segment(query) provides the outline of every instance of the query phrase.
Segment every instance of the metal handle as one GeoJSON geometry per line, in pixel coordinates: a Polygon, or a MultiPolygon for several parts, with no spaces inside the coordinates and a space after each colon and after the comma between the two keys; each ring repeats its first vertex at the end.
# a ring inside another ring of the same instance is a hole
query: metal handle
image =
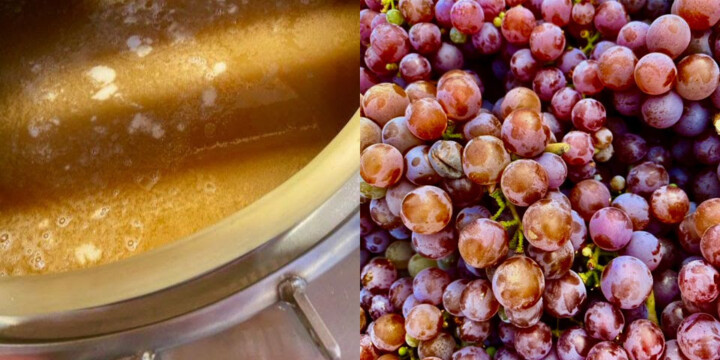
{"type": "Polygon", "coordinates": [[[303,279],[297,276],[293,276],[282,281],[279,285],[278,289],[281,300],[291,304],[300,319],[315,341],[319,346],[321,351],[325,357],[331,360],[341,360],[341,353],[339,345],[332,335],[308,297],[306,292],[307,282],[303,279]]]}

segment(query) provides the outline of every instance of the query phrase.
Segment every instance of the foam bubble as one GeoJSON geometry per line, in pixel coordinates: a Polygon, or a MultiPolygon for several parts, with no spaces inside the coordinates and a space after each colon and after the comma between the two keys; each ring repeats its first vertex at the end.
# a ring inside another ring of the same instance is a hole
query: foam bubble
{"type": "Polygon", "coordinates": [[[67,227],[70,222],[72,221],[72,217],[70,216],[61,216],[57,219],[56,223],[59,227],[63,228],[67,227]]]}
{"type": "Polygon", "coordinates": [[[97,262],[102,257],[103,251],[96,246],[92,243],[86,243],[76,247],[74,253],[76,261],[80,264],[84,265],[97,262]]]}
{"type": "Polygon", "coordinates": [[[91,217],[93,219],[101,219],[105,217],[106,217],[110,210],[110,207],[106,206],[104,206],[102,207],[95,210],[95,211],[91,217]]]}
{"type": "Polygon", "coordinates": [[[93,81],[101,85],[107,85],[111,83],[115,80],[116,76],[115,70],[109,67],[100,65],[101,66],[96,66],[90,69],[87,73],[88,77],[89,75],[93,81]]]}

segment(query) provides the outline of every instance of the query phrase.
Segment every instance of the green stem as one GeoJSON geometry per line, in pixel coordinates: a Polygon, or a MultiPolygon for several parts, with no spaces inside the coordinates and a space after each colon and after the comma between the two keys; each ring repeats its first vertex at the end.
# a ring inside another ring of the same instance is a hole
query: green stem
{"type": "Polygon", "coordinates": [[[444,140],[463,140],[464,138],[462,134],[457,132],[456,131],[457,126],[456,125],[453,121],[449,120],[448,119],[448,124],[445,131],[442,136],[444,140]]]}
{"type": "Polygon", "coordinates": [[[566,143],[561,142],[559,143],[552,143],[547,145],[544,152],[548,152],[553,153],[557,155],[561,155],[569,151],[570,149],[570,145],[566,143]]]}
{"type": "Polygon", "coordinates": [[[657,317],[656,306],[655,302],[654,291],[651,291],[651,292],[646,301],[646,305],[648,312],[648,319],[652,322],[657,325],[659,325],[658,319],[657,317]]]}
{"type": "Polygon", "coordinates": [[[595,32],[592,36],[588,35],[582,37],[586,38],[588,42],[586,46],[582,48],[583,54],[584,52],[587,56],[594,48],[595,43],[599,38],[600,40],[600,34],[599,32],[595,32]]]}
{"type": "Polygon", "coordinates": [[[524,251],[523,243],[524,239],[523,228],[520,217],[519,216],[517,210],[513,204],[507,201],[507,206],[508,206],[513,216],[513,220],[517,222],[518,227],[516,233],[518,236],[518,241],[517,245],[516,252],[522,254],[524,251]]]}
{"type": "Polygon", "coordinates": [[[485,347],[485,352],[491,357],[489,358],[493,358],[496,352],[497,352],[497,348],[491,346],[486,348],[485,347]]]}
{"type": "Polygon", "coordinates": [[[498,206],[498,211],[493,215],[491,219],[493,220],[497,220],[499,218],[506,208],[506,204],[502,196],[500,189],[494,190],[490,195],[496,202],[498,206]]]}

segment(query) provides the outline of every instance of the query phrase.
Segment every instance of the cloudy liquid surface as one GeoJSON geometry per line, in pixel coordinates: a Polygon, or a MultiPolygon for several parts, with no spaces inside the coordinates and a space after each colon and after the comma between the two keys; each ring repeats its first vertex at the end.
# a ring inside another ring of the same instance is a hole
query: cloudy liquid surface
{"type": "Polygon", "coordinates": [[[297,172],[331,140],[357,108],[357,83],[356,4],[325,0],[258,1],[121,1],[77,1],[60,6],[53,1],[29,1],[0,6],[0,138],[0,276],[59,272],[111,262],[172,242],[212,224],[250,204],[297,172]]]}

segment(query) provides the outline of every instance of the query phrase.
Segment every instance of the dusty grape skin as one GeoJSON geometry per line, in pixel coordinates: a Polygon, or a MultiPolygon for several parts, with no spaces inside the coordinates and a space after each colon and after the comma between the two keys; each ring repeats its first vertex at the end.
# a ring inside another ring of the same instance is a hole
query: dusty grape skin
{"type": "Polygon", "coordinates": [[[505,18],[503,20],[501,30],[503,35],[508,42],[515,45],[523,45],[527,43],[533,28],[534,28],[536,23],[535,18],[531,11],[522,6],[518,6],[512,8],[506,12],[505,18]]]}
{"type": "Polygon", "coordinates": [[[549,23],[552,23],[558,26],[565,26],[569,24],[571,16],[572,6],[572,2],[569,0],[546,0],[541,2],[541,13],[543,20],[549,23]]]}
{"type": "Polygon", "coordinates": [[[677,342],[680,349],[685,356],[691,360],[703,360],[720,358],[720,323],[710,315],[701,313],[688,316],[683,320],[678,329],[677,342]]]}
{"type": "Polygon", "coordinates": [[[441,40],[441,32],[437,25],[430,23],[419,23],[412,26],[409,30],[409,41],[413,48],[420,54],[427,55],[434,53],[439,49],[442,43],[441,40]]]}
{"type": "Polygon", "coordinates": [[[636,194],[627,192],[619,195],[612,202],[612,206],[616,207],[624,211],[630,218],[633,224],[633,229],[636,231],[645,229],[650,222],[649,211],[649,204],[644,198],[636,194]]]}
{"type": "Polygon", "coordinates": [[[441,332],[435,337],[428,340],[420,341],[418,348],[418,354],[421,358],[436,357],[442,359],[449,359],[455,350],[456,344],[454,339],[449,333],[441,332]]]}
{"type": "Polygon", "coordinates": [[[646,35],[646,40],[648,51],[653,52],[655,51],[664,53],[674,59],[678,57],[687,47],[691,38],[691,33],[688,24],[680,17],[672,14],[668,14],[659,17],[652,22],[646,35]]]}
{"type": "Polygon", "coordinates": [[[598,93],[603,90],[604,86],[599,77],[599,63],[594,60],[584,60],[575,66],[572,77],[572,81],[576,90],[585,95],[593,95],[598,93]]]}
{"type": "Polygon", "coordinates": [[[665,349],[665,342],[662,331],[657,325],[646,319],[639,319],[630,323],[624,336],[623,346],[631,359],[640,360],[656,360],[661,357],[665,349]]]}
{"type": "Polygon", "coordinates": [[[623,313],[615,306],[607,302],[598,301],[590,305],[586,311],[584,317],[585,329],[589,337],[599,340],[613,340],[621,333],[625,323],[623,313]]]}
{"type": "Polygon", "coordinates": [[[455,239],[455,233],[452,225],[448,225],[445,229],[433,234],[426,234],[412,233],[412,243],[417,252],[425,257],[436,260],[447,256],[453,253],[457,247],[457,243],[455,239]]]}
{"type": "Polygon", "coordinates": [[[468,142],[465,147],[463,153],[463,170],[466,176],[475,183],[482,185],[489,185],[496,184],[500,179],[502,172],[509,163],[511,159],[509,154],[505,149],[503,142],[498,138],[491,136],[479,136],[468,142]]]}
{"type": "Polygon", "coordinates": [[[401,222],[400,218],[392,213],[389,208],[384,197],[379,199],[372,199],[369,205],[370,215],[373,222],[379,226],[384,229],[389,230],[398,226],[401,222]]]}
{"type": "Polygon", "coordinates": [[[622,309],[630,309],[635,308],[641,305],[652,291],[653,281],[649,268],[641,261],[631,256],[619,256],[610,261],[605,267],[601,276],[601,290],[607,300],[622,309]]]}
{"type": "Polygon", "coordinates": [[[509,65],[510,65],[510,70],[515,77],[520,81],[525,82],[529,82],[533,80],[537,72],[542,66],[533,56],[529,49],[520,49],[512,55],[509,65]]]}
{"type": "Polygon", "coordinates": [[[705,200],[697,207],[694,217],[694,223],[698,235],[702,236],[707,229],[715,225],[720,224],[720,198],[705,200]]]}
{"type": "Polygon", "coordinates": [[[625,247],[631,240],[633,233],[633,227],[631,219],[623,210],[613,207],[605,207],[595,212],[589,221],[588,228],[589,233],[592,240],[597,246],[604,250],[611,251],[616,251],[625,247]]]}
{"type": "Polygon", "coordinates": [[[624,91],[614,92],[612,93],[613,99],[613,104],[616,110],[621,114],[627,116],[635,116],[640,114],[641,106],[645,95],[640,90],[635,87],[631,87],[630,89],[624,91]]]}
{"type": "Polygon", "coordinates": [[[444,290],[442,299],[442,303],[444,310],[454,316],[463,316],[461,308],[461,299],[462,293],[466,287],[470,280],[464,279],[459,279],[450,283],[444,290]]]}
{"type": "Polygon", "coordinates": [[[504,257],[507,255],[509,239],[507,233],[500,223],[489,219],[477,219],[460,230],[458,245],[459,251],[461,256],[468,265],[478,268],[483,268],[495,265],[504,257]]]}
{"type": "Polygon", "coordinates": [[[384,253],[391,241],[391,238],[387,231],[382,230],[378,230],[366,236],[362,237],[362,243],[365,248],[370,252],[374,254],[379,254],[384,253]]]}
{"type": "Polygon", "coordinates": [[[616,344],[612,342],[608,341],[604,341],[597,344],[592,347],[588,353],[587,360],[629,360],[628,356],[626,352],[623,348],[616,344]]]}
{"type": "Polygon", "coordinates": [[[677,70],[674,63],[670,57],[662,53],[653,52],[642,57],[635,66],[634,75],[635,82],[639,89],[645,93],[651,95],[658,95],[663,94],[670,90],[675,83],[675,79],[677,75],[677,70]]]}
{"type": "Polygon", "coordinates": [[[708,263],[703,260],[694,260],[684,265],[681,269],[678,276],[678,284],[683,298],[695,303],[708,303],[714,301],[720,294],[720,273],[716,270],[708,263]]]}
{"type": "Polygon", "coordinates": [[[405,81],[412,82],[422,80],[427,80],[431,74],[431,66],[429,61],[424,57],[415,53],[410,53],[401,60],[399,65],[400,73],[405,81]]]}
{"type": "Polygon", "coordinates": [[[504,143],[509,152],[525,157],[533,157],[541,154],[549,142],[550,132],[549,128],[543,122],[542,115],[538,112],[525,109],[520,109],[512,112],[504,121],[501,128],[501,136],[504,143]]]}
{"type": "Polygon", "coordinates": [[[461,207],[476,203],[483,196],[483,187],[473,182],[464,176],[458,179],[444,179],[441,183],[442,188],[446,191],[451,198],[454,206],[461,207]]]}
{"type": "Polygon", "coordinates": [[[678,329],[683,319],[690,315],[691,315],[684,307],[681,301],[674,301],[667,305],[663,310],[660,316],[661,328],[668,339],[676,337],[678,329]]]}
{"type": "Polygon", "coordinates": [[[468,141],[476,137],[486,135],[493,136],[500,139],[501,133],[501,122],[493,114],[485,112],[480,112],[476,117],[463,124],[463,132],[464,138],[468,141]]]}
{"type": "MultiPolygon", "coordinates": [[[[476,346],[468,346],[456,351],[452,355],[452,360],[491,360],[490,356],[487,354],[483,348],[476,346]]],[[[436,360],[434,359],[428,358],[428,360],[436,360]]]]}
{"type": "Polygon", "coordinates": [[[602,103],[594,99],[586,98],[577,102],[573,108],[571,115],[573,125],[580,130],[588,132],[593,132],[598,130],[604,126],[606,121],[606,110],[602,103]]]}
{"type": "Polygon", "coordinates": [[[459,121],[466,121],[476,117],[482,106],[482,97],[481,92],[477,84],[468,76],[452,76],[448,78],[441,78],[438,84],[437,97],[440,104],[447,113],[448,118],[459,121]]]}
{"type": "Polygon", "coordinates": [[[461,50],[455,46],[444,41],[440,46],[440,47],[429,59],[435,72],[442,73],[452,70],[462,68],[465,60],[461,50]]]}
{"type": "Polygon", "coordinates": [[[572,10],[571,15],[574,22],[580,25],[587,25],[592,23],[594,17],[596,12],[595,6],[590,2],[580,2],[574,4],[572,10]]]}
{"type": "Polygon", "coordinates": [[[501,121],[503,120],[514,111],[520,109],[526,109],[533,110],[539,113],[541,112],[541,101],[537,94],[531,89],[524,87],[517,87],[507,92],[501,102],[500,109],[500,113],[498,117],[501,121]]]}
{"type": "Polygon", "coordinates": [[[669,224],[675,224],[681,222],[689,211],[689,200],[687,194],[680,188],[673,186],[663,186],[653,192],[650,203],[652,215],[661,222],[669,224]]]}
{"type": "Polygon", "coordinates": [[[717,23],[720,18],[720,1],[714,0],[708,1],[686,0],[677,0],[677,14],[686,20],[691,29],[698,31],[699,30],[707,30],[717,23]]]}
{"type": "Polygon", "coordinates": [[[550,315],[559,318],[568,318],[574,316],[579,312],[587,297],[585,285],[578,274],[571,270],[558,279],[547,281],[543,297],[546,312],[550,315]]]}
{"type": "Polygon", "coordinates": [[[527,328],[536,325],[539,321],[543,313],[544,306],[543,305],[543,299],[541,298],[538,302],[526,309],[513,310],[509,309],[504,309],[506,315],[511,324],[512,324],[518,328],[527,328]]]}
{"type": "Polygon", "coordinates": [[[562,333],[557,341],[557,355],[562,360],[583,360],[587,355],[591,347],[595,344],[595,340],[589,337],[585,329],[577,326],[573,326],[562,333]]]}
{"type": "Polygon", "coordinates": [[[644,101],[641,108],[642,117],[644,122],[652,127],[659,129],[663,129],[671,127],[679,121],[682,115],[683,105],[683,100],[675,91],[670,91],[665,94],[661,95],[647,97],[644,101]]]}
{"type": "Polygon", "coordinates": [[[441,180],[441,178],[430,164],[428,156],[430,147],[426,145],[420,145],[410,149],[405,155],[405,178],[416,185],[431,185],[435,184],[441,180]]]}
{"type": "MultiPolygon", "coordinates": [[[[598,59],[599,65],[599,76],[602,83],[608,88],[615,91],[620,91],[628,89],[633,86],[634,82],[633,73],[638,60],[634,53],[629,48],[622,46],[612,46],[604,52],[598,59]]],[[[615,3],[610,1],[603,4],[615,3]]]]}
{"type": "Polygon", "coordinates": [[[366,334],[362,334],[360,338],[360,360],[375,360],[379,358],[380,354],[378,350],[373,346],[370,336],[366,334]]]}
{"type": "Polygon", "coordinates": [[[500,304],[495,297],[490,281],[483,279],[477,279],[468,283],[461,296],[461,310],[466,318],[475,321],[488,321],[498,312],[500,304]]]}
{"type": "Polygon", "coordinates": [[[571,75],[570,73],[582,60],[587,60],[587,56],[580,50],[576,48],[572,48],[574,49],[567,50],[559,57],[555,65],[567,76],[571,75]]]}
{"type": "Polygon", "coordinates": [[[368,89],[363,96],[361,105],[365,116],[379,124],[377,125],[384,126],[390,120],[396,117],[403,115],[409,102],[406,92],[399,85],[388,83],[381,83],[368,89]]]}
{"type": "Polygon", "coordinates": [[[700,249],[703,256],[709,263],[716,267],[720,266],[720,225],[715,225],[707,229],[700,240],[700,249]]]}
{"type": "Polygon", "coordinates": [[[463,319],[462,323],[459,327],[459,336],[462,341],[469,342],[481,342],[485,340],[490,334],[494,329],[494,327],[490,321],[478,322],[467,319],[463,319]]]}
{"type": "Polygon", "coordinates": [[[535,75],[532,85],[533,91],[537,93],[538,97],[542,100],[547,102],[551,100],[554,93],[566,86],[567,82],[564,75],[560,69],[553,67],[547,67],[538,71],[535,75]]]}
{"type": "Polygon", "coordinates": [[[502,174],[500,183],[502,191],[508,201],[517,206],[528,206],[545,196],[548,190],[548,178],[547,173],[543,167],[533,160],[523,159],[511,162],[505,169],[502,174]]]}
{"type": "Polygon", "coordinates": [[[411,103],[406,114],[407,122],[407,126],[410,132],[416,137],[423,140],[434,140],[441,137],[447,126],[447,116],[440,103],[434,99],[428,98],[424,98],[411,103]]]}
{"type": "Polygon", "coordinates": [[[660,359],[665,360],[687,360],[687,357],[684,356],[680,350],[676,340],[673,339],[666,342],[666,349],[663,355],[660,359]]]}
{"type": "Polygon", "coordinates": [[[562,54],[565,49],[566,40],[561,28],[554,24],[550,23],[544,23],[535,27],[530,34],[529,43],[530,49],[534,57],[539,60],[545,62],[556,60],[562,54]]]}
{"type": "Polygon", "coordinates": [[[371,145],[378,143],[382,141],[381,135],[382,131],[380,127],[376,123],[371,120],[361,116],[360,130],[361,136],[361,144],[360,149],[361,153],[366,148],[371,145]]]}
{"type": "Polygon", "coordinates": [[[584,245],[587,236],[587,228],[584,220],[576,211],[572,210],[571,213],[573,220],[572,230],[570,238],[570,242],[571,242],[574,250],[577,251],[584,245]]]}
{"type": "Polygon", "coordinates": [[[591,161],[594,153],[594,148],[591,136],[585,132],[572,130],[568,132],[563,138],[562,142],[566,143],[570,145],[570,150],[562,154],[563,158],[568,165],[574,166],[585,165],[591,161]]]}
{"type": "Polygon", "coordinates": [[[677,66],[677,83],[675,89],[679,95],[688,100],[701,100],[707,98],[717,89],[719,80],[720,69],[714,59],[707,55],[703,54],[692,54],[682,59],[677,66]]]}
{"type": "Polygon", "coordinates": [[[430,267],[420,271],[415,277],[413,281],[413,295],[419,302],[435,305],[441,305],[444,291],[451,281],[450,275],[441,269],[434,267],[430,267]]]}
{"type": "Polygon", "coordinates": [[[436,307],[429,304],[419,304],[412,308],[407,315],[405,319],[405,330],[408,335],[418,340],[429,340],[436,336],[439,333],[442,326],[442,312],[436,307]]]}
{"type": "Polygon", "coordinates": [[[457,230],[461,230],[465,227],[473,222],[478,219],[486,218],[490,218],[492,215],[488,209],[480,205],[477,205],[464,208],[457,213],[455,224],[457,230]]]}
{"type": "Polygon", "coordinates": [[[408,128],[407,117],[401,116],[392,119],[386,123],[382,129],[382,142],[392,146],[402,153],[404,153],[412,147],[423,144],[423,141],[415,136],[408,128]]]}
{"type": "Polygon", "coordinates": [[[640,21],[632,21],[624,25],[621,29],[616,40],[618,45],[625,46],[629,48],[639,55],[647,54],[646,35],[650,25],[640,21]]]}
{"type": "Polygon", "coordinates": [[[398,62],[409,52],[410,48],[409,38],[407,33],[402,27],[389,23],[376,26],[373,30],[370,37],[370,44],[380,58],[390,63],[398,62]]]}
{"type": "Polygon", "coordinates": [[[709,110],[700,102],[685,102],[683,114],[678,122],[673,126],[673,130],[677,133],[683,136],[692,137],[699,135],[706,129],[711,118],[709,110]]]}
{"type": "Polygon", "coordinates": [[[545,279],[539,266],[531,259],[524,256],[520,255],[509,258],[500,265],[495,272],[492,279],[492,284],[493,292],[498,302],[506,308],[515,309],[523,309],[531,306],[537,302],[542,296],[545,286],[545,279]]]}
{"type": "Polygon", "coordinates": [[[582,95],[576,90],[570,87],[566,87],[556,91],[551,100],[549,111],[559,120],[566,122],[570,120],[572,110],[575,104],[582,99],[582,95]]]}
{"type": "Polygon", "coordinates": [[[368,329],[368,333],[374,346],[383,351],[387,351],[391,352],[396,350],[405,343],[405,337],[404,320],[401,315],[391,313],[382,316],[371,323],[368,329]]]}
{"type": "Polygon", "coordinates": [[[401,208],[401,218],[406,227],[412,231],[422,234],[432,234],[441,230],[451,222],[453,212],[450,197],[442,189],[432,186],[423,186],[411,191],[404,197],[401,208]]]}
{"type": "Polygon", "coordinates": [[[407,22],[412,25],[413,24],[432,21],[433,17],[433,0],[400,0],[398,3],[398,8],[407,22]]]}
{"type": "Polygon", "coordinates": [[[451,7],[451,21],[454,27],[464,34],[472,35],[479,32],[485,17],[484,12],[479,3],[471,0],[459,0],[451,7]]]}
{"type": "Polygon", "coordinates": [[[540,164],[547,172],[549,181],[548,184],[549,188],[553,189],[557,189],[564,183],[567,176],[567,165],[560,156],[549,152],[545,152],[533,160],[540,164]]]}
{"type": "Polygon", "coordinates": [[[554,251],[559,249],[569,241],[572,230],[572,216],[570,210],[557,201],[550,199],[540,199],[532,204],[526,211],[522,218],[523,230],[528,241],[533,246],[544,251],[554,251]]]}
{"type": "Polygon", "coordinates": [[[412,293],[412,287],[413,279],[410,277],[402,277],[404,278],[397,279],[391,286],[388,292],[388,296],[394,309],[401,310],[405,301],[412,293]]]}
{"type": "Polygon", "coordinates": [[[374,258],[367,264],[363,268],[361,275],[361,281],[364,288],[375,294],[386,292],[397,278],[397,271],[390,261],[384,258],[374,258]]]}
{"type": "Polygon", "coordinates": [[[588,221],[597,210],[609,206],[611,197],[609,191],[605,185],[596,180],[588,179],[577,183],[571,192],[569,198],[572,204],[573,209],[585,220],[588,221]]]}
{"type": "Polygon", "coordinates": [[[609,1],[599,5],[596,10],[596,13],[594,19],[594,24],[597,30],[606,38],[611,40],[615,39],[620,30],[628,21],[628,16],[623,6],[619,2],[609,1]]]}
{"type": "Polygon", "coordinates": [[[641,196],[647,197],[653,193],[656,189],[669,184],[669,176],[665,168],[652,162],[646,162],[634,167],[630,170],[626,179],[628,190],[641,196]]]}
{"type": "Polygon", "coordinates": [[[514,346],[518,354],[529,360],[540,360],[550,353],[552,346],[552,336],[550,327],[544,323],[541,322],[531,327],[517,330],[516,331],[514,342],[514,346]]]}
{"type": "Polygon", "coordinates": [[[503,43],[503,39],[499,29],[495,27],[489,22],[484,23],[479,32],[473,35],[471,39],[473,46],[478,50],[480,54],[487,55],[494,54],[499,52],[503,43]]]}
{"type": "Polygon", "coordinates": [[[403,303],[402,310],[402,315],[407,319],[411,310],[416,306],[422,303],[415,299],[414,295],[410,294],[403,303]]]}

